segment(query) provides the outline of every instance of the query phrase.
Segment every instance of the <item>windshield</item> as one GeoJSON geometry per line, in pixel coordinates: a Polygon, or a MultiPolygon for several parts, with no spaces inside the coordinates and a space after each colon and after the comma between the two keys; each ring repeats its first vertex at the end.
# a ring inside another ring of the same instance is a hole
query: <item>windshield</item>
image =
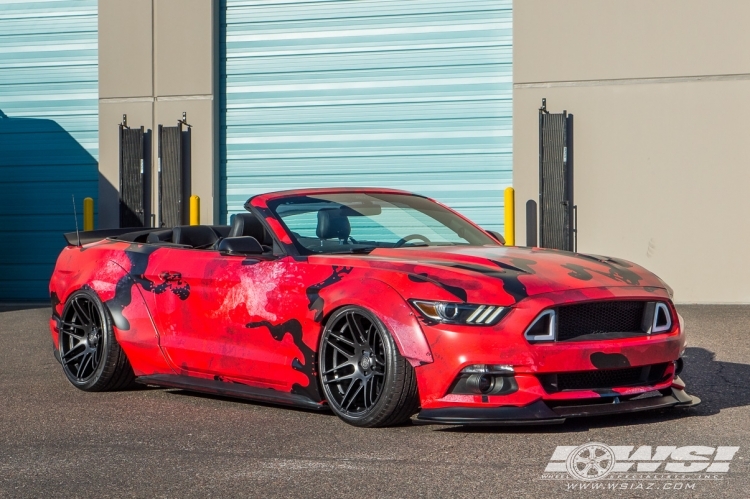
{"type": "Polygon", "coordinates": [[[462,245],[470,246],[497,245],[495,241],[451,211],[425,198],[410,195],[369,193],[341,193],[279,198],[268,203],[269,207],[284,224],[301,254],[330,253],[368,252],[376,248],[393,248],[398,247],[462,245]]]}

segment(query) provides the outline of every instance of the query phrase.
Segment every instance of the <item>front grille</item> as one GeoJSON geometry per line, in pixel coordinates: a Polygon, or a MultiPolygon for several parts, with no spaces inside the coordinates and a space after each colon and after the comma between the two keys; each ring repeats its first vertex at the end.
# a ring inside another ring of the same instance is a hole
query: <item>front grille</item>
{"type": "Polygon", "coordinates": [[[573,390],[592,389],[611,388],[636,384],[641,380],[642,372],[642,367],[612,370],[583,372],[558,374],[558,390],[573,390]]]}
{"type": "Polygon", "coordinates": [[[557,341],[564,341],[587,335],[593,335],[609,333],[636,332],[643,332],[642,327],[644,308],[647,302],[643,301],[602,301],[560,306],[557,310],[557,341]]]}
{"type": "Polygon", "coordinates": [[[647,366],[618,369],[586,371],[565,373],[538,375],[546,391],[552,393],[567,390],[584,390],[607,389],[630,386],[650,385],[663,381],[669,362],[647,366]]]}

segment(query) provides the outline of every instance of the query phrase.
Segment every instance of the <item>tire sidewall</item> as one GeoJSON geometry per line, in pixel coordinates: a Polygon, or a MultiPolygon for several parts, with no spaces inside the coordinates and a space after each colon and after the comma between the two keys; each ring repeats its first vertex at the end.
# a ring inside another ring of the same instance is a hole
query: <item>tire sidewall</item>
{"type": "MultiPolygon", "coordinates": [[[[84,288],[76,291],[69,296],[63,310],[62,317],[66,318],[72,306],[73,299],[83,296],[92,301],[96,306],[102,320],[102,330],[101,340],[103,343],[101,356],[99,363],[91,376],[86,381],[78,381],[73,373],[70,373],[64,362],[61,362],[65,376],[75,387],[87,391],[96,389],[97,385],[106,383],[107,380],[103,379],[103,373],[107,365],[111,360],[108,358],[112,355],[111,348],[114,337],[112,325],[108,311],[96,293],[88,289],[84,288]]],[[[62,351],[61,347],[62,337],[62,333],[58,335],[58,350],[62,359],[62,351]]]]}
{"type": "Polygon", "coordinates": [[[400,355],[391,334],[385,325],[374,313],[360,306],[350,305],[336,310],[329,318],[321,335],[318,351],[319,380],[321,388],[330,408],[335,414],[348,423],[358,426],[369,426],[370,422],[376,418],[390,402],[390,396],[389,391],[393,385],[397,367],[397,356],[400,355]],[[332,398],[328,386],[323,383],[323,354],[326,337],[335,323],[344,315],[351,312],[357,312],[364,316],[379,328],[382,336],[386,359],[385,358],[386,370],[383,385],[383,389],[376,404],[363,414],[355,416],[346,413],[337,408],[335,403],[330,402],[332,398]]]}

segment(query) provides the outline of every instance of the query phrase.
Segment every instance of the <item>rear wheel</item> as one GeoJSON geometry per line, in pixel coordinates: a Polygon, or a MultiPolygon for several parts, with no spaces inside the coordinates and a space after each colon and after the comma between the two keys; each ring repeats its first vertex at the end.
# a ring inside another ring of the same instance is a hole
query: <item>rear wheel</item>
{"type": "Polygon", "coordinates": [[[69,381],[78,388],[85,391],[112,391],[132,386],[135,378],[133,371],[125,355],[115,338],[109,313],[94,292],[86,289],[82,289],[73,293],[68,299],[63,311],[59,337],[59,353],[64,372],[69,381]]]}
{"type": "Polygon", "coordinates": [[[375,427],[401,424],[409,419],[416,411],[419,403],[414,369],[399,352],[387,328],[374,314],[360,307],[349,306],[336,311],[329,319],[321,339],[319,351],[319,360],[321,383],[327,400],[332,410],[347,423],[363,427],[375,427]]]}

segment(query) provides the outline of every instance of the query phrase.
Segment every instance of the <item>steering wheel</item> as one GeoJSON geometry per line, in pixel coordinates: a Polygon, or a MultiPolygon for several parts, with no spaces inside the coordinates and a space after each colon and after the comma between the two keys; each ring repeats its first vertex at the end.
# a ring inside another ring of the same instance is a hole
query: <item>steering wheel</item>
{"type": "Polygon", "coordinates": [[[428,238],[422,235],[418,234],[412,234],[404,237],[395,243],[394,248],[402,247],[404,245],[408,242],[416,239],[421,240],[429,245],[432,242],[428,238]]]}

